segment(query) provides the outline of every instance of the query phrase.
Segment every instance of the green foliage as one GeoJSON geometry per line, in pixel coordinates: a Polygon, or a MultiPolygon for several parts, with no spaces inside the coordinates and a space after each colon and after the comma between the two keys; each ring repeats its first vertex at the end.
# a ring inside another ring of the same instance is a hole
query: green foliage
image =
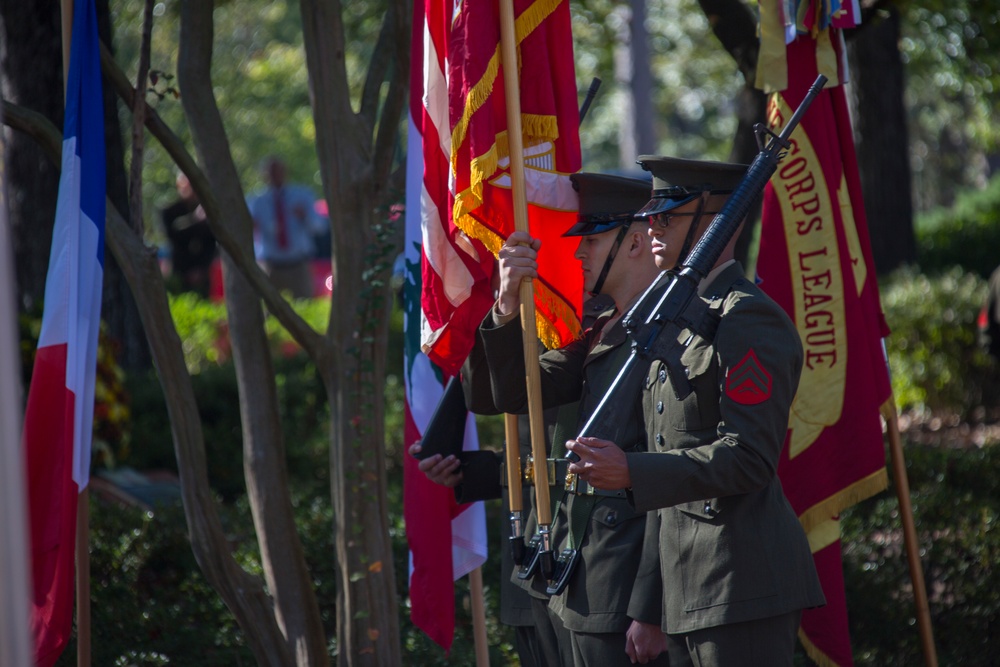
{"type": "MultiPolygon", "coordinates": [[[[275,365],[279,412],[282,424],[289,472],[302,492],[328,493],[329,472],[327,464],[329,411],[325,391],[315,365],[302,354],[276,360],[275,365]]],[[[234,500],[245,493],[239,399],[235,373],[232,365],[208,368],[192,378],[193,385],[205,441],[205,452],[212,488],[225,499],[234,500]]],[[[133,403],[133,430],[135,435],[131,456],[124,462],[135,468],[177,470],[169,421],[158,378],[150,374],[130,378],[128,387],[133,403]]]]}
{"type": "Polygon", "coordinates": [[[906,100],[911,141],[910,153],[913,170],[915,202],[919,211],[950,202],[953,193],[965,187],[981,187],[983,173],[989,173],[985,163],[1000,141],[1000,105],[996,94],[1000,84],[1000,51],[996,47],[1000,40],[1000,11],[994,3],[971,2],[964,0],[923,0],[899,3],[902,8],[900,51],[907,75],[906,100]]]}
{"type": "MultiPolygon", "coordinates": [[[[190,373],[197,374],[212,366],[218,366],[228,361],[231,353],[228,337],[227,315],[224,303],[207,300],[191,292],[185,292],[170,296],[170,310],[178,334],[181,340],[187,367],[190,373]]],[[[292,300],[291,306],[314,330],[325,331],[329,319],[331,302],[325,298],[292,300]]],[[[288,356],[296,353],[298,348],[293,339],[275,318],[269,316],[265,321],[265,330],[274,353],[278,356],[288,356]]]]}
{"type": "MultiPolygon", "coordinates": [[[[1000,571],[995,566],[1000,560],[1000,530],[996,530],[1000,511],[1000,441],[979,449],[950,448],[945,441],[932,446],[906,446],[906,466],[939,664],[975,667],[994,665],[1000,652],[1000,638],[994,630],[1000,615],[1000,571]]],[[[855,660],[859,667],[900,667],[923,664],[923,654],[915,619],[915,609],[897,499],[894,492],[887,491],[846,511],[842,517],[845,582],[855,660]]]]}
{"type": "Polygon", "coordinates": [[[169,297],[171,314],[175,327],[180,338],[188,371],[193,374],[197,374],[211,365],[218,365],[229,358],[230,353],[226,336],[226,315],[224,303],[204,299],[192,292],[184,292],[169,297]]]}
{"type": "MultiPolygon", "coordinates": [[[[179,507],[164,507],[152,512],[94,502],[91,506],[90,532],[91,576],[91,656],[93,665],[114,665],[144,667],[158,665],[196,665],[200,667],[228,667],[241,664],[253,664],[253,657],[239,628],[218,595],[206,582],[197,567],[186,534],[182,513],[179,507]]],[[[75,635],[57,663],[62,667],[76,664],[75,635]]]]}
{"type": "Polygon", "coordinates": [[[1000,176],[995,176],[985,189],[967,190],[958,195],[953,205],[946,208],[940,208],[919,216],[916,226],[918,246],[918,261],[922,270],[928,273],[936,273],[953,266],[960,266],[984,278],[988,277],[1000,261],[997,251],[1000,246],[1000,176]]]}
{"type": "Polygon", "coordinates": [[[995,364],[976,344],[976,318],[986,293],[986,282],[975,274],[967,273],[957,267],[933,277],[918,273],[911,268],[902,269],[891,275],[882,288],[882,303],[892,334],[885,340],[896,401],[901,409],[913,408],[967,415],[986,402],[997,400],[995,364]]]}
{"type": "MultiPolygon", "coordinates": [[[[680,157],[725,160],[730,149],[737,121],[732,113],[732,101],[743,82],[731,58],[712,33],[705,15],[694,0],[671,2],[664,0],[647,0],[645,27],[649,37],[650,68],[653,84],[650,90],[636,91],[636,105],[652,107],[658,145],[637,147],[640,153],[676,155],[680,157]]],[[[577,84],[581,101],[595,76],[603,81],[581,130],[584,171],[615,169],[639,170],[632,157],[620,158],[619,151],[621,123],[627,112],[623,104],[627,83],[616,80],[615,48],[620,49],[630,16],[627,4],[610,0],[581,0],[571,3],[577,84]]]]}

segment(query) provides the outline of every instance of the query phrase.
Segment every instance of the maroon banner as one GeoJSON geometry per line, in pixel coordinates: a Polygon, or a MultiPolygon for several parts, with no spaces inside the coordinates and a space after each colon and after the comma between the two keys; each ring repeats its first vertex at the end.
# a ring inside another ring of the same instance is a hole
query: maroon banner
{"type": "MultiPolygon", "coordinates": [[[[762,288],[784,308],[799,329],[805,356],[801,381],[791,412],[786,448],[778,470],[785,491],[813,544],[829,605],[824,609],[807,611],[803,623],[804,641],[816,661],[825,665],[851,665],[839,552],[839,536],[817,539],[813,530],[830,530],[829,522],[845,508],[886,488],[887,478],[880,408],[892,395],[881,339],[889,333],[882,314],[872,260],[851,128],[843,88],[838,85],[820,92],[791,138],[791,146],[765,190],[758,268],[762,288]],[[834,617],[844,630],[838,640],[815,634],[834,617]],[[816,624],[813,615],[821,614],[829,620],[816,624]],[[836,552],[836,567],[828,552],[836,552]]],[[[768,113],[770,127],[777,131],[785,124],[817,76],[817,41],[801,34],[787,46],[787,88],[771,95],[768,113]]]]}

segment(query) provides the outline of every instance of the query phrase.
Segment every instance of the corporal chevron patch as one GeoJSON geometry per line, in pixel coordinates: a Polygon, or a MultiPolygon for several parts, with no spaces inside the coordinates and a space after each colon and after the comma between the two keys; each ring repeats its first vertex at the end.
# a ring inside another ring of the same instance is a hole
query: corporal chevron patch
{"type": "Polygon", "coordinates": [[[727,376],[725,392],[727,396],[735,402],[746,405],[754,405],[764,402],[771,396],[772,384],[772,377],[763,367],[759,361],[753,349],[750,349],[740,362],[731,368],[727,376]]]}

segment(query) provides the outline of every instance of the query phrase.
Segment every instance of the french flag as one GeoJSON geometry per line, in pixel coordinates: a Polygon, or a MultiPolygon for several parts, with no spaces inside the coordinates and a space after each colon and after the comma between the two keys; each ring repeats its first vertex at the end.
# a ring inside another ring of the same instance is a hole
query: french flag
{"type": "Polygon", "coordinates": [[[75,527],[78,496],[88,483],[93,419],[96,362],[104,258],[105,184],[105,153],[99,42],[94,0],[76,0],[66,95],[62,170],[45,293],[43,319],[24,418],[23,443],[26,452],[33,581],[32,620],[37,666],[53,665],[65,647],[73,627],[75,527]]]}

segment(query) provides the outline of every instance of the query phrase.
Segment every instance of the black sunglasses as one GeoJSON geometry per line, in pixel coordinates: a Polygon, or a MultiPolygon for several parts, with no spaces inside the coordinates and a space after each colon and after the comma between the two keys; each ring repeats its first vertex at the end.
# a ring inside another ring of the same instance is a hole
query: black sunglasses
{"type": "Polygon", "coordinates": [[[650,226],[663,230],[667,229],[670,223],[671,218],[678,217],[692,217],[700,214],[705,215],[715,215],[719,211],[709,212],[689,211],[691,212],[671,213],[658,213],[648,217],[650,226]]]}

